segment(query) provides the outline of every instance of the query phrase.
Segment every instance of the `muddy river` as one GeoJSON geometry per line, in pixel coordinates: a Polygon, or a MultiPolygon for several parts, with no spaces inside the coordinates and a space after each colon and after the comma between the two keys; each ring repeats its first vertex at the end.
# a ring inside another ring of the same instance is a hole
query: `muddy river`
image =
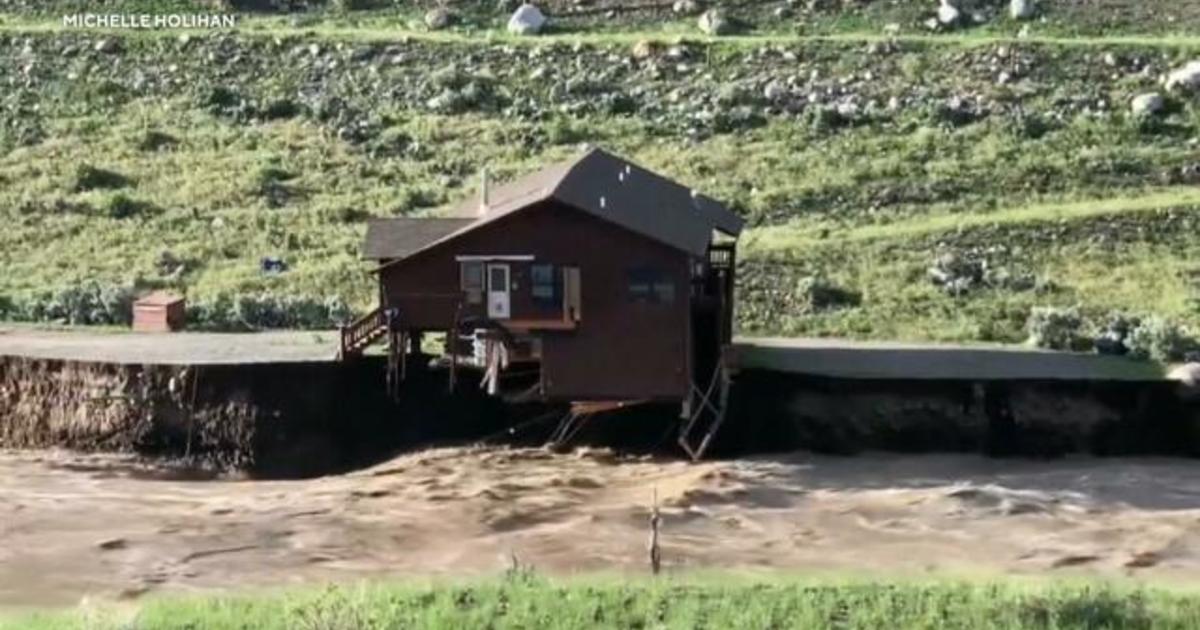
{"type": "Polygon", "coordinates": [[[1042,462],[954,455],[932,456],[869,455],[843,459],[803,454],[690,464],[678,461],[620,457],[597,449],[557,455],[539,449],[453,448],[409,454],[348,474],[301,481],[270,481],[192,476],[128,457],[46,452],[0,452],[0,606],[74,604],[84,598],[134,599],[145,594],[390,577],[497,574],[514,558],[546,573],[646,572],[647,518],[656,496],[661,507],[663,558],[668,571],[711,568],[798,573],[820,571],[890,575],[1068,574],[1173,581],[1200,578],[1200,464],[1180,459],[1071,459],[1042,462]]]}

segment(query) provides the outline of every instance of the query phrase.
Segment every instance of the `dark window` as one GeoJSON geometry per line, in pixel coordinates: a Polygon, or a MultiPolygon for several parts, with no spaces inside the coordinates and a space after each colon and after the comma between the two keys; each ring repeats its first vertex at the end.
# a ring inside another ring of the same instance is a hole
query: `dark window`
{"type": "Polygon", "coordinates": [[[468,303],[473,304],[477,304],[482,303],[483,285],[483,264],[480,262],[463,262],[461,265],[461,287],[466,294],[468,303]]]}
{"type": "Polygon", "coordinates": [[[531,294],[534,301],[540,306],[557,306],[557,284],[554,264],[535,264],[530,267],[531,294]]]}
{"type": "Polygon", "coordinates": [[[649,268],[635,268],[628,271],[628,291],[630,301],[665,304],[674,303],[676,290],[674,281],[659,269],[649,268]]]}

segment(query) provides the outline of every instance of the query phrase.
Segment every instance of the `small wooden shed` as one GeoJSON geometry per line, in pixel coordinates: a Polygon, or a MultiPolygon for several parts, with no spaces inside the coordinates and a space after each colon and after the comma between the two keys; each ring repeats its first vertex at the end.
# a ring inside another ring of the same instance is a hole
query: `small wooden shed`
{"type": "Polygon", "coordinates": [[[134,302],[133,307],[133,330],[143,332],[169,332],[181,330],[185,327],[186,317],[186,307],[184,298],[172,293],[161,291],[157,291],[146,295],[134,302]]]}

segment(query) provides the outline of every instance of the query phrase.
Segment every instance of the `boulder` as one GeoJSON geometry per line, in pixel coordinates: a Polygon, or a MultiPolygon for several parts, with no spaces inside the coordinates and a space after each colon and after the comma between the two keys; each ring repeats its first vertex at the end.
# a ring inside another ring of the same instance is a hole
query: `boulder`
{"type": "Polygon", "coordinates": [[[788,91],[785,85],[781,82],[777,80],[773,80],[764,87],[763,94],[764,98],[772,102],[780,100],[786,95],[788,91]]]}
{"type": "Polygon", "coordinates": [[[1177,382],[1187,398],[1193,398],[1200,397],[1200,363],[1193,362],[1179,366],[1172,370],[1168,375],[1168,379],[1172,380],[1177,382]]]}
{"type": "Polygon", "coordinates": [[[436,8],[427,12],[424,17],[424,23],[429,30],[441,30],[447,28],[455,21],[455,15],[445,8],[436,8]]]}
{"type": "Polygon", "coordinates": [[[1020,20],[1026,20],[1031,19],[1035,16],[1036,10],[1036,6],[1033,0],[1011,0],[1010,5],[1010,15],[1013,19],[1020,20]]]}
{"type": "Polygon", "coordinates": [[[508,22],[507,26],[507,30],[511,33],[522,35],[530,35],[540,33],[545,27],[547,20],[544,14],[534,5],[526,3],[522,5],[513,13],[508,22]]]}
{"type": "Polygon", "coordinates": [[[1162,112],[1165,107],[1165,101],[1161,94],[1157,93],[1145,93],[1137,96],[1132,100],[1131,109],[1134,116],[1138,118],[1144,118],[1154,116],[1162,112]]]}
{"type": "Polygon", "coordinates": [[[98,52],[108,54],[120,52],[121,48],[121,43],[117,40],[109,38],[105,38],[97,41],[94,46],[94,50],[98,52]]]}
{"type": "Polygon", "coordinates": [[[730,34],[733,30],[733,24],[722,9],[714,8],[703,13],[698,20],[698,25],[701,31],[709,35],[718,36],[730,34]]]}
{"type": "Polygon", "coordinates": [[[1173,71],[1167,76],[1166,83],[1166,89],[1188,92],[1195,91],[1200,91],[1200,59],[1189,63],[1182,68],[1173,71]]]}
{"type": "Polygon", "coordinates": [[[962,18],[961,10],[952,5],[947,3],[943,3],[938,7],[937,17],[938,23],[944,26],[954,26],[958,24],[962,18]]]}
{"type": "Polygon", "coordinates": [[[631,56],[635,59],[645,59],[653,57],[658,53],[660,46],[658,43],[651,40],[640,40],[634,44],[631,50],[631,56]]]}
{"type": "Polygon", "coordinates": [[[700,11],[700,6],[696,0],[677,0],[672,4],[672,9],[675,14],[684,15],[692,15],[700,11]]]}

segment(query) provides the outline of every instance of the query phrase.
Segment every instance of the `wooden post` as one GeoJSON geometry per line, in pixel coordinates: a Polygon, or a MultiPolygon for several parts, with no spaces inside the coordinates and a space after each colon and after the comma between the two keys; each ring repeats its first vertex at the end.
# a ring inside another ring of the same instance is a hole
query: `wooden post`
{"type": "Polygon", "coordinates": [[[657,487],[653,489],[652,509],[649,522],[650,526],[650,536],[648,547],[649,559],[653,575],[659,575],[661,568],[661,552],[659,544],[659,531],[661,520],[657,499],[657,487]]]}
{"type": "Polygon", "coordinates": [[[459,331],[461,312],[461,303],[456,304],[454,320],[452,330],[447,333],[451,336],[448,338],[451,355],[451,360],[449,382],[449,390],[452,394],[456,388],[458,352],[459,331]]]}

